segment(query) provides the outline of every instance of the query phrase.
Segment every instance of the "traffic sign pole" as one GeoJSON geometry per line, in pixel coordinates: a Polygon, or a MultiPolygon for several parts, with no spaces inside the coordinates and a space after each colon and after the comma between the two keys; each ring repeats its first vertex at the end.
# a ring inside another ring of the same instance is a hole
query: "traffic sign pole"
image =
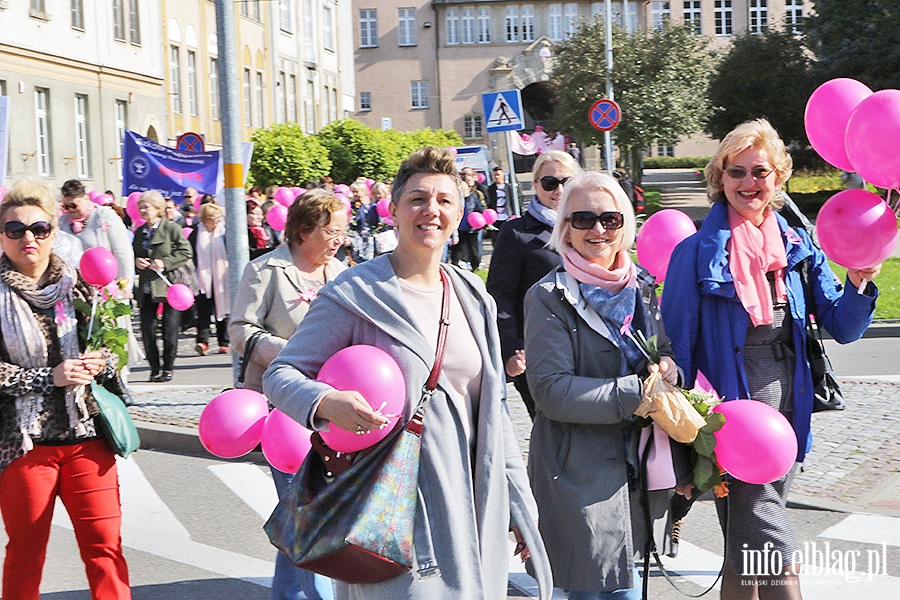
{"type": "MultiPolygon", "coordinates": [[[[612,15],[611,0],[605,0],[605,35],[606,57],[606,90],[607,98],[614,101],[614,92],[612,80],[613,66],[612,15]]],[[[612,175],[615,163],[613,156],[612,140],[611,131],[604,132],[608,174],[612,175]]],[[[625,5],[624,17],[626,24],[628,20],[627,2],[625,5]]]]}
{"type": "Polygon", "coordinates": [[[509,171],[510,187],[512,192],[511,196],[512,212],[515,216],[521,216],[520,205],[518,191],[518,181],[515,170],[511,139],[512,133],[507,131],[506,136],[507,155],[509,166],[509,171]]]}

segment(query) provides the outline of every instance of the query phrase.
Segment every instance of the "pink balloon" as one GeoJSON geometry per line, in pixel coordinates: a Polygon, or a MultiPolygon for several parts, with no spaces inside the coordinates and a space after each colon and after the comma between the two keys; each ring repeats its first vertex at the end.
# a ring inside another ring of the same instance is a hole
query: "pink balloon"
{"type": "Polygon", "coordinates": [[[139,216],[137,218],[133,219],[132,225],[132,229],[133,231],[140,227],[141,226],[147,222],[139,216]]]}
{"type": "Polygon", "coordinates": [[[133,222],[141,218],[138,206],[138,201],[141,195],[141,192],[136,191],[130,193],[127,198],[126,207],[126,212],[133,222]]]}
{"type": "Polygon", "coordinates": [[[485,183],[486,179],[486,177],[484,173],[478,172],[476,178],[479,183],[485,183]]]}
{"type": "Polygon", "coordinates": [[[335,193],[336,192],[348,196],[350,193],[350,189],[348,185],[346,184],[338,184],[334,186],[335,193]]]}
{"type": "Polygon", "coordinates": [[[0,200],[1,202],[9,190],[6,187],[0,186],[0,200]]]}
{"type": "Polygon", "coordinates": [[[376,205],[376,210],[378,215],[383,218],[386,218],[390,216],[390,197],[380,199],[376,205]]]}
{"type": "Polygon", "coordinates": [[[640,228],[637,239],[637,251],[639,262],[660,282],[664,282],[672,252],[679,243],[697,231],[692,219],[684,213],[675,209],[664,209],[650,216],[640,228]]]}
{"type": "Polygon", "coordinates": [[[118,273],[118,262],[114,256],[110,251],[103,247],[98,246],[87,250],[82,255],[79,265],[79,269],[85,281],[91,285],[97,287],[103,287],[108,285],[114,281],[118,273]]]}
{"type": "Polygon", "coordinates": [[[476,212],[472,212],[467,216],[467,220],[470,226],[474,229],[481,229],[487,225],[486,220],[482,213],[476,212]]]}
{"type": "Polygon", "coordinates": [[[863,179],[879,187],[893,189],[900,188],[900,154],[897,150],[897,141],[900,137],[900,90],[886,89],[875,93],[860,102],[852,114],[847,125],[845,138],[847,155],[855,170],[863,179]]]}
{"type": "Polygon", "coordinates": [[[97,193],[92,196],[89,196],[92,201],[96,204],[101,206],[112,203],[112,198],[110,195],[99,193],[97,193]]]}
{"type": "Polygon", "coordinates": [[[102,195],[103,193],[99,191],[95,190],[90,190],[87,194],[92,201],[96,202],[97,197],[102,195]]]}
{"type": "MultiPolygon", "coordinates": [[[[356,345],[342,349],[326,361],[319,372],[317,379],[343,391],[357,391],[367,400],[372,407],[390,418],[402,418],[406,397],[406,384],[402,371],[390,355],[377,347],[366,345],[356,345]]],[[[342,452],[351,452],[370,447],[388,435],[392,429],[393,425],[361,435],[347,431],[331,423],[329,430],[320,432],[325,443],[333,449],[342,452]]]]}
{"type": "Polygon", "coordinates": [[[294,196],[294,199],[304,194],[306,191],[305,189],[298,187],[290,187],[291,191],[294,196]]]}
{"type": "Polygon", "coordinates": [[[394,227],[395,225],[395,223],[391,217],[385,217],[384,220],[385,224],[386,224],[389,226],[394,227]]]}
{"type": "Polygon", "coordinates": [[[275,191],[273,200],[278,203],[285,207],[289,207],[294,201],[295,197],[290,187],[280,187],[275,191]]]}
{"type": "Polygon", "coordinates": [[[200,442],[211,454],[223,458],[237,458],[250,452],[259,444],[268,411],[268,405],[265,397],[260,393],[247,389],[233,389],[224,392],[213,398],[202,411],[198,425],[200,442]]]}
{"type": "Polygon", "coordinates": [[[482,212],[485,221],[487,225],[491,225],[497,221],[498,217],[497,213],[494,209],[488,208],[482,212]]]}
{"type": "Polygon", "coordinates": [[[458,153],[458,149],[455,147],[448,147],[447,150],[449,150],[455,157],[458,153]]]}
{"type": "Polygon", "coordinates": [[[349,199],[345,194],[341,193],[335,193],[335,197],[339,199],[344,205],[346,210],[347,210],[348,214],[352,213],[352,205],[349,199]]]}
{"type": "Polygon", "coordinates": [[[283,231],[286,225],[288,210],[284,205],[276,204],[271,206],[266,215],[267,222],[271,227],[277,231],[283,231]]]}
{"type": "Polygon", "coordinates": [[[267,461],[274,467],[282,472],[292,474],[297,472],[311,448],[311,431],[279,410],[275,409],[270,412],[266,418],[262,428],[261,439],[263,453],[267,461]]]}
{"type": "Polygon", "coordinates": [[[842,191],[829,198],[819,211],[816,221],[816,229],[821,246],[826,255],[835,262],[849,269],[868,269],[881,263],[890,256],[896,244],[898,236],[897,220],[894,213],[885,201],[875,194],[864,190],[852,189],[842,191]]]}
{"type": "Polygon", "coordinates": [[[371,189],[375,182],[375,180],[370,178],[366,178],[365,181],[366,186],[370,194],[371,194],[371,189]]]}
{"type": "Polygon", "coordinates": [[[182,228],[183,235],[187,238],[188,238],[193,231],[193,227],[187,227],[187,226],[182,228]]]}
{"type": "Polygon", "coordinates": [[[810,97],[807,103],[804,116],[805,129],[810,143],[823,159],[840,169],[848,171],[856,170],[848,157],[845,145],[845,135],[848,122],[855,108],[866,98],[872,95],[872,90],[857,80],[845,78],[831,79],[817,88],[810,97]]]}
{"type": "Polygon", "coordinates": [[[166,298],[169,305],[175,310],[182,311],[189,309],[194,303],[194,295],[190,288],[182,284],[172,284],[167,291],[166,298]]]}
{"type": "Polygon", "coordinates": [[[798,447],[796,435],[791,425],[780,412],[762,402],[751,400],[732,400],[720,404],[712,409],[726,417],[725,425],[714,434],[716,438],[715,456],[718,462],[726,471],[739,480],[753,484],[765,484],[778,480],[788,472],[796,460],[798,447]]]}

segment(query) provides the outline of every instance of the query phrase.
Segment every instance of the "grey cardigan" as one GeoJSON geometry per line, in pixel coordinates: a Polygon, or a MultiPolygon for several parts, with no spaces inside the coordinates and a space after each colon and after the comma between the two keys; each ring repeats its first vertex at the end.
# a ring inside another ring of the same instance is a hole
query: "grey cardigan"
{"type": "MultiPolygon", "coordinates": [[[[525,348],[528,359],[527,378],[537,408],[530,444],[528,470],[540,515],[540,530],[550,559],[555,586],[574,590],[609,591],[633,587],[633,561],[643,550],[647,534],[639,493],[629,491],[629,470],[636,473],[638,436],[632,415],[641,400],[642,382],[637,374],[620,375],[622,352],[607,338],[608,330],[603,320],[585,303],[576,281],[560,267],[550,273],[530,289],[525,298],[525,348]]],[[[671,356],[671,344],[665,336],[649,275],[640,269],[639,283],[645,322],[658,337],[661,354],[671,356]]],[[[649,492],[656,539],[663,542],[671,491],[649,492]]]]}
{"type": "MultiPolygon", "coordinates": [[[[419,481],[419,502],[414,533],[417,563],[412,572],[379,584],[363,585],[337,584],[339,599],[392,600],[399,598],[428,600],[489,599],[506,597],[510,555],[507,535],[512,524],[520,527],[532,554],[532,567],[541,586],[541,599],[549,599],[552,593],[549,565],[535,522],[536,509],[505,402],[505,383],[500,359],[495,307],[479,278],[448,267],[451,283],[466,315],[485,363],[472,444],[463,436],[460,411],[444,390],[450,388],[444,373],[424,419],[419,481]],[[437,566],[440,576],[420,577],[418,571],[437,566]]],[[[434,362],[435,349],[414,326],[414,321],[402,300],[400,286],[386,255],[347,270],[321,290],[300,327],[264,375],[264,391],[274,405],[307,427],[321,430],[327,423],[312,417],[321,398],[334,388],[313,380],[325,360],[344,347],[366,343],[383,349],[395,359],[405,375],[407,387],[405,418],[420,399],[423,386],[434,362]]]]}

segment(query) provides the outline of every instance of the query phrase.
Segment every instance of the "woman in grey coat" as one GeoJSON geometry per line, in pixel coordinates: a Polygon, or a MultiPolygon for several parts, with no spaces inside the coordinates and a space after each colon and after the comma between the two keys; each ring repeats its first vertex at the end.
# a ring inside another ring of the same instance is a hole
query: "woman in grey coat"
{"type": "MultiPolygon", "coordinates": [[[[445,266],[452,289],[446,356],[438,387],[425,413],[420,463],[419,498],[414,530],[415,564],[411,572],[377,584],[337,584],[337,598],[359,600],[423,599],[427,600],[493,599],[506,597],[509,566],[513,554],[508,535],[512,528],[520,543],[518,549],[523,557],[531,556],[531,566],[541,584],[542,599],[549,599],[551,593],[549,567],[536,526],[536,509],[507,409],[494,306],[479,277],[445,266]]],[[[428,146],[415,152],[402,166],[395,180],[390,210],[398,232],[398,249],[346,271],[321,291],[293,337],[266,372],[263,382],[266,395],[274,405],[310,429],[321,430],[332,425],[361,433],[394,422],[372,408],[358,392],[339,391],[314,379],[325,361],[342,348],[360,344],[374,345],[390,354],[402,370],[407,386],[404,417],[410,417],[434,362],[442,296],[440,257],[445,244],[462,216],[460,184],[451,152],[428,146]]]]}
{"type": "MultiPolygon", "coordinates": [[[[635,234],[635,219],[629,200],[618,183],[606,174],[588,173],[574,177],[565,188],[549,245],[563,256],[563,264],[532,287],[525,297],[525,347],[529,362],[527,373],[536,408],[528,468],[540,516],[540,530],[550,558],[555,586],[568,590],[570,599],[640,598],[639,579],[632,564],[648,540],[645,514],[637,481],[639,428],[633,415],[641,400],[643,378],[657,369],[668,382],[675,383],[679,375],[661,325],[652,277],[632,263],[629,253],[635,234]],[[648,338],[656,334],[662,359],[651,365],[632,337],[638,330],[648,338]]],[[[654,519],[664,517],[671,491],[650,492],[650,509],[654,519]]]]}

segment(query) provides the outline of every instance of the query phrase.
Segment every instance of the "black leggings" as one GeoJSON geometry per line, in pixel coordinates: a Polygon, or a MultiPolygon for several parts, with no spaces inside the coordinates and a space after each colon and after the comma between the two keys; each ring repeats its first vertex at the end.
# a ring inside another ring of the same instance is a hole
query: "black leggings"
{"type": "MultiPolygon", "coordinates": [[[[157,308],[160,302],[154,302],[150,294],[142,293],[139,297],[139,309],[142,335],[147,359],[151,368],[151,373],[156,374],[160,372],[160,356],[156,340],[158,327],[157,308]]],[[[163,301],[162,329],[163,345],[163,359],[162,370],[172,371],[177,353],[177,346],[181,312],[174,309],[163,301]]]]}
{"type": "MultiPolygon", "coordinates": [[[[209,298],[202,292],[195,297],[195,304],[197,312],[197,337],[196,339],[198,343],[208,344],[211,332],[210,321],[214,317],[215,311],[215,302],[214,298],[209,298]]],[[[228,323],[228,316],[220,321],[216,321],[216,334],[219,347],[229,347],[229,338],[227,329],[228,323]]]]}

